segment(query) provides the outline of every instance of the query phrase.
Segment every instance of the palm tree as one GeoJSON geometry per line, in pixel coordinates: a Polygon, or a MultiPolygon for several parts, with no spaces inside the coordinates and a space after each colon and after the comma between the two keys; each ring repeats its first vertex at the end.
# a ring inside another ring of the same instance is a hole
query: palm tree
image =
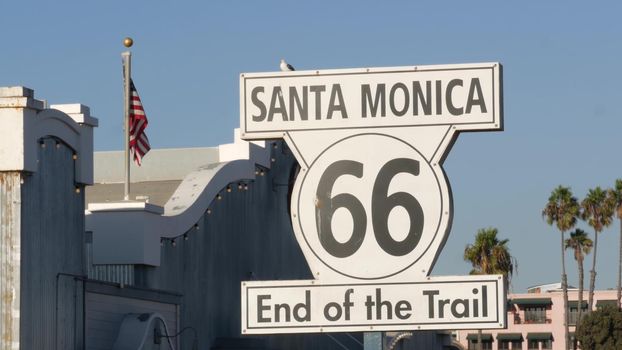
{"type": "Polygon", "coordinates": [[[607,194],[599,186],[594,189],[590,189],[586,197],[581,203],[582,213],[581,215],[582,219],[587,221],[590,226],[594,229],[595,233],[593,258],[592,265],[592,269],[590,272],[590,282],[588,300],[588,312],[592,311],[593,303],[593,295],[595,286],[596,270],[596,263],[598,236],[601,231],[612,223],[613,211],[613,207],[607,198],[607,194]]]}
{"type": "MultiPolygon", "coordinates": [[[[464,253],[464,260],[470,262],[473,268],[469,274],[500,274],[504,276],[505,283],[509,285],[512,275],[517,269],[517,264],[515,258],[510,255],[509,248],[507,247],[508,239],[499,240],[497,237],[498,232],[497,228],[479,229],[474,243],[466,246],[464,253]]],[[[481,337],[482,331],[478,329],[478,338],[477,336],[478,349],[482,350],[482,341],[481,337]]]]}
{"type": "Polygon", "coordinates": [[[499,240],[497,237],[499,230],[495,228],[479,229],[476,236],[475,242],[466,246],[464,253],[464,259],[472,264],[473,268],[469,274],[502,274],[506,278],[506,282],[510,282],[512,274],[515,272],[515,260],[510,254],[507,245],[508,239],[499,240]]]}
{"type": "Polygon", "coordinates": [[[620,300],[622,296],[621,294],[622,290],[621,282],[622,278],[622,179],[616,179],[614,188],[608,191],[608,199],[615,210],[618,218],[620,221],[620,231],[619,262],[618,268],[617,289],[617,306],[619,310],[621,307],[620,300]]]}
{"type": "Polygon", "coordinates": [[[565,267],[565,257],[564,236],[565,232],[573,228],[576,223],[577,218],[579,214],[579,207],[577,199],[573,196],[569,187],[564,187],[560,185],[553,190],[545,207],[541,213],[549,225],[555,224],[561,233],[561,260],[562,272],[561,276],[562,282],[564,319],[565,341],[565,348],[568,349],[569,332],[568,327],[568,302],[567,277],[565,267]]]}
{"type": "MultiPolygon", "coordinates": [[[[580,229],[577,229],[571,233],[571,237],[565,240],[565,249],[571,249],[574,253],[574,257],[578,265],[579,288],[578,297],[579,297],[578,304],[578,312],[576,324],[576,329],[578,329],[582,314],[583,295],[584,277],[584,272],[583,263],[585,255],[589,254],[592,248],[593,244],[592,240],[588,236],[586,232],[580,229]]],[[[577,345],[577,341],[575,337],[573,348],[576,349],[577,345]]]]}

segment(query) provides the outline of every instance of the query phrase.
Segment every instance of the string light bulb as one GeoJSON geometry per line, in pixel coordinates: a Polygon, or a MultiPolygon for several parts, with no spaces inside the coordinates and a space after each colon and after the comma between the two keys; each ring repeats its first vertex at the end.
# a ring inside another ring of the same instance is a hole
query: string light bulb
{"type": "Polygon", "coordinates": [[[187,241],[188,239],[188,235],[186,232],[183,236],[184,240],[187,241]]]}

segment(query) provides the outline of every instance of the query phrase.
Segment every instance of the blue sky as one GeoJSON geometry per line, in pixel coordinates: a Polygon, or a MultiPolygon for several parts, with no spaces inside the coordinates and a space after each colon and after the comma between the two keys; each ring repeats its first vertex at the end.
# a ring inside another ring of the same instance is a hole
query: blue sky
{"type": "MultiPolygon", "coordinates": [[[[454,195],[454,223],[452,233],[435,269],[434,275],[465,274],[471,269],[462,259],[462,252],[478,228],[494,226],[510,241],[510,247],[520,264],[513,283],[514,291],[523,291],[530,285],[559,281],[559,234],[539,216],[551,190],[559,184],[569,185],[580,199],[590,187],[611,186],[616,178],[622,178],[620,147],[622,80],[622,21],[618,20],[622,5],[617,2],[532,1],[512,2],[490,1],[384,1],[193,1],[164,2],[160,1],[66,1],[44,2],[6,2],[0,14],[2,29],[0,60],[0,86],[24,85],[35,89],[36,96],[52,103],[82,103],[90,106],[101,125],[96,131],[95,150],[122,149],[122,96],[120,55],[124,36],[133,36],[133,76],[149,118],[148,134],[153,148],[214,146],[232,141],[233,129],[239,125],[239,73],[278,70],[279,59],[283,57],[300,70],[312,69],[466,63],[498,61],[504,65],[505,132],[495,133],[466,133],[461,136],[444,164],[454,195]]],[[[597,288],[616,286],[618,221],[599,236],[597,288]]],[[[570,253],[566,254],[570,284],[576,284],[576,265],[570,253]]]]}

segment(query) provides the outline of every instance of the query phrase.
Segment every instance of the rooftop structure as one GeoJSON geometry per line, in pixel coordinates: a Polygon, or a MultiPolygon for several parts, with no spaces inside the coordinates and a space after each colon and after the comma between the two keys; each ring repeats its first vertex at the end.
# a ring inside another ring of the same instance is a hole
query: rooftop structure
{"type": "MultiPolygon", "coordinates": [[[[202,148],[168,149],[153,149],[145,156],[146,162],[140,167],[131,163],[131,198],[162,206],[167,202],[185,177],[191,172],[206,164],[219,162],[219,147],[206,147],[202,148]]],[[[94,185],[86,189],[86,203],[118,202],[123,200],[124,192],[124,175],[123,171],[124,155],[123,151],[94,152],[94,185]]]]}
{"type": "MultiPolygon", "coordinates": [[[[537,293],[556,292],[560,292],[562,291],[562,287],[561,282],[556,282],[558,283],[554,283],[532,286],[533,287],[528,287],[527,292],[528,293],[537,293]]],[[[575,290],[579,289],[570,285],[569,284],[568,289],[570,291],[575,290]]]]}

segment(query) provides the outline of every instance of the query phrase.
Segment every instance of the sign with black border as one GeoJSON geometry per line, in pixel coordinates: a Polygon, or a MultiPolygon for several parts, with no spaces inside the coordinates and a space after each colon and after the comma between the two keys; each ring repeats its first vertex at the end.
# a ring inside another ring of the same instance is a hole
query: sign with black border
{"type": "Polygon", "coordinates": [[[505,328],[505,288],[502,277],[497,275],[431,277],[430,273],[449,235],[453,218],[453,204],[450,186],[442,166],[445,158],[461,132],[503,130],[502,65],[496,62],[467,64],[257,73],[240,75],[240,137],[246,140],[283,138],[301,166],[293,187],[290,212],[293,231],[315,280],[304,281],[262,281],[242,282],[242,334],[434,329],[482,329],[505,328]]]}
{"type": "Polygon", "coordinates": [[[252,139],[281,138],[284,132],[318,130],[388,128],[435,125],[447,125],[458,126],[462,129],[481,130],[502,129],[502,114],[501,65],[496,63],[442,65],[282,72],[278,73],[245,73],[240,76],[240,106],[241,130],[243,138],[252,139]]]}
{"type": "Polygon", "coordinates": [[[242,292],[243,334],[300,333],[388,330],[465,329],[487,329],[504,327],[506,321],[505,311],[506,295],[502,275],[484,276],[429,277],[425,281],[393,283],[320,284],[315,281],[300,281],[242,282],[242,292]]]}

